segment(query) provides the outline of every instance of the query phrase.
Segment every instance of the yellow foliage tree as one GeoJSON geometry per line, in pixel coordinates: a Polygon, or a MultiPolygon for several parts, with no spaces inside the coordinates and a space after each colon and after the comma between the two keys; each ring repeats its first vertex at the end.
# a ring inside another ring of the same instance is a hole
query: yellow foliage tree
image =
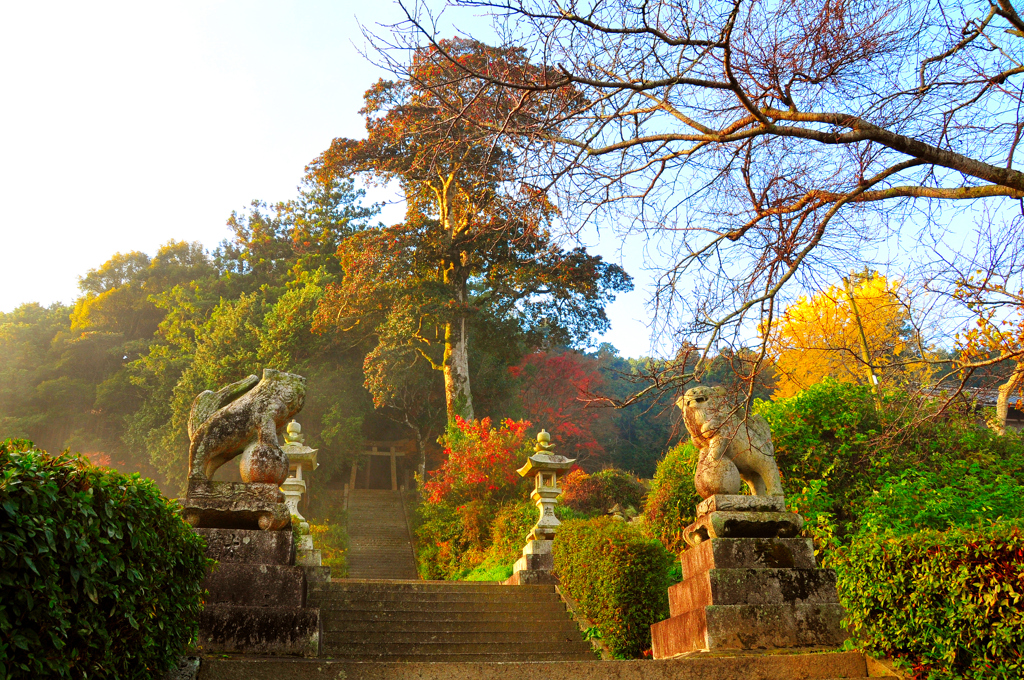
{"type": "Polygon", "coordinates": [[[844,280],[842,284],[800,299],[785,309],[780,318],[768,328],[762,326],[761,333],[767,335],[768,356],[776,371],[777,386],[773,398],[788,397],[827,377],[846,382],[865,384],[877,384],[906,374],[907,360],[911,354],[910,310],[905,289],[899,280],[890,280],[876,272],[865,271],[844,280]]]}

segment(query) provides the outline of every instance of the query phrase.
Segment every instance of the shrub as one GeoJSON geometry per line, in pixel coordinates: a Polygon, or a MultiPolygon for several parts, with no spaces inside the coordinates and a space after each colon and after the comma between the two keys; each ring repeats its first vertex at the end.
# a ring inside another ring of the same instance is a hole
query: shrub
{"type": "Polygon", "coordinates": [[[467,421],[457,416],[450,423],[441,441],[444,447],[444,462],[439,469],[430,473],[430,479],[423,484],[427,502],[432,504],[445,503],[456,505],[475,500],[487,503],[495,507],[502,502],[516,498],[518,489],[526,488],[516,471],[530,454],[531,446],[526,436],[527,421],[503,420],[497,429],[491,427],[490,419],[467,421]]]}
{"type": "MultiPolygon", "coordinates": [[[[516,471],[525,461],[530,451],[530,444],[526,439],[527,422],[504,420],[497,429],[491,427],[491,420],[470,421],[455,417],[442,440],[446,457],[443,464],[423,486],[424,497],[417,509],[417,557],[421,576],[426,579],[458,580],[464,578],[486,558],[494,537],[493,525],[501,509],[509,505],[516,506],[527,497],[526,484],[516,471]]],[[[517,552],[523,548],[520,540],[517,552]]]]}
{"type": "Polygon", "coordinates": [[[681,533],[683,528],[695,520],[695,507],[702,499],[695,489],[694,476],[699,452],[689,441],[670,450],[658,464],[643,511],[645,529],[649,535],[659,540],[671,551],[677,554],[685,548],[681,533]]]}
{"type": "Polygon", "coordinates": [[[820,513],[832,514],[841,537],[856,533],[863,504],[887,483],[911,471],[930,475],[947,486],[969,472],[983,485],[992,484],[997,476],[1006,475],[1024,483],[1024,446],[1019,435],[1001,436],[976,425],[972,414],[960,411],[937,412],[944,400],[930,400],[894,389],[883,393],[877,406],[868,387],[825,380],[792,397],[774,402],[756,402],[756,409],[771,425],[775,455],[790,502],[803,514],[813,519],[820,513]]]}
{"type": "Polygon", "coordinates": [[[951,527],[966,527],[974,525],[987,518],[1024,519],[1024,486],[1008,475],[991,474],[976,464],[962,463],[948,465],[942,474],[929,471],[907,471],[900,475],[884,479],[880,489],[866,499],[862,507],[858,533],[862,535],[889,532],[900,535],[923,529],[944,530],[951,527]]]}
{"type": "Polygon", "coordinates": [[[501,507],[496,514],[491,527],[491,545],[488,553],[496,563],[511,565],[521,556],[527,535],[538,519],[538,512],[534,503],[525,500],[507,504],[501,507]]]}
{"type": "Polygon", "coordinates": [[[574,470],[561,481],[563,491],[560,500],[564,505],[579,512],[594,515],[603,515],[618,502],[623,508],[630,507],[639,508],[647,490],[635,477],[621,470],[611,468],[589,475],[581,469],[574,470]]]}
{"type": "Polygon", "coordinates": [[[637,528],[625,522],[603,517],[586,520],[572,520],[565,522],[556,535],[553,548],[556,572],[564,588],[577,602],[583,614],[595,621],[599,631],[614,655],[621,658],[638,657],[651,646],[650,625],[667,617],[667,574],[672,558],[659,541],[647,537],[637,528]]]}
{"type": "Polygon", "coordinates": [[[847,612],[847,627],[854,639],[869,652],[905,660],[915,669],[915,678],[1021,678],[1024,674],[1024,536],[1019,528],[1002,524],[983,528],[956,528],[943,532],[926,530],[902,536],[866,534],[856,537],[848,547],[833,552],[825,565],[837,569],[840,598],[847,612]]]}
{"type": "Polygon", "coordinates": [[[0,673],[4,678],[33,677],[153,677],[170,668],[197,634],[197,620],[202,607],[202,582],[206,564],[202,539],[182,520],[177,504],[162,497],[153,481],[93,467],[84,459],[66,454],[51,456],[22,441],[8,440],[0,445],[0,637],[0,673]]]}

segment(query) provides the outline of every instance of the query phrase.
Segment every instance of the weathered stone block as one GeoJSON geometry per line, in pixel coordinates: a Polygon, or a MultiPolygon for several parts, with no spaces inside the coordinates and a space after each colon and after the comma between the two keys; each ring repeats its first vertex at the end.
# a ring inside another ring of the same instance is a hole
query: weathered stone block
{"type": "Polygon", "coordinates": [[[669,603],[672,617],[711,605],[761,605],[817,603],[822,604],[838,602],[835,573],[831,570],[819,569],[714,569],[697,575],[669,588],[669,603]]]}
{"type": "Polygon", "coordinates": [[[680,556],[683,578],[688,579],[712,569],[759,568],[778,568],[811,569],[817,567],[811,539],[805,538],[712,538],[683,551],[680,556]]]}
{"type": "Polygon", "coordinates": [[[520,557],[513,567],[513,572],[522,570],[529,571],[553,571],[554,568],[553,553],[542,553],[540,554],[525,554],[520,557]]]}
{"type": "Polygon", "coordinates": [[[516,586],[521,585],[558,584],[560,580],[549,570],[515,570],[512,576],[507,580],[502,582],[502,585],[512,585],[516,586]]]}
{"type": "Polygon", "coordinates": [[[290,513],[286,504],[261,500],[255,500],[250,497],[241,497],[231,500],[199,497],[186,499],[182,505],[186,521],[195,528],[261,529],[267,531],[286,530],[290,531],[290,513]]]}
{"type": "Polygon", "coordinates": [[[307,586],[310,583],[329,583],[331,580],[331,568],[326,566],[302,566],[303,569],[306,575],[307,586]]]}
{"type": "Polygon", "coordinates": [[[257,608],[268,607],[301,607],[305,604],[306,586],[304,567],[260,564],[223,563],[208,573],[202,586],[209,591],[208,603],[243,605],[257,608]]]}
{"type": "Polygon", "coordinates": [[[286,500],[278,485],[266,483],[252,483],[213,481],[202,479],[190,479],[187,492],[185,498],[198,498],[215,499],[224,501],[247,500],[275,503],[282,503],[286,500]]]}
{"type": "Polygon", "coordinates": [[[254,655],[275,655],[317,657],[319,651],[321,629],[318,609],[295,607],[249,607],[224,604],[207,604],[200,616],[199,646],[203,653],[244,653],[254,655]]]}
{"type": "Polygon", "coordinates": [[[752,538],[795,537],[803,527],[803,518],[794,513],[719,511],[715,511],[701,517],[683,530],[683,537],[687,544],[692,546],[712,538],[752,538]]]}
{"type": "Polygon", "coordinates": [[[322,558],[321,550],[311,549],[296,550],[296,555],[295,564],[302,567],[311,566],[309,567],[321,566],[322,558]]]}
{"type": "Polygon", "coordinates": [[[707,498],[696,506],[696,516],[700,517],[711,512],[720,511],[763,512],[786,512],[784,496],[760,496],[748,495],[716,494],[707,498]]]}
{"type": "Polygon", "coordinates": [[[295,548],[292,531],[266,531],[246,529],[199,528],[193,531],[205,538],[207,543],[206,556],[222,563],[245,563],[283,565],[295,564],[295,548]]]}
{"type": "Polygon", "coordinates": [[[681,653],[701,650],[743,650],[803,647],[838,647],[847,637],[841,625],[844,610],[838,603],[826,604],[728,605],[712,605],[679,615],[653,625],[651,630],[654,659],[664,659],[681,653]]]}

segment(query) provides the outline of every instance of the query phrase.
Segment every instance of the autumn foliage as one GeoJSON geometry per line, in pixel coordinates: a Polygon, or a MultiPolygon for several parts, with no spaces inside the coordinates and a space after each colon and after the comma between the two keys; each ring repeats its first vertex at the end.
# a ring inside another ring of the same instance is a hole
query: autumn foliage
{"type": "Polygon", "coordinates": [[[586,397],[599,389],[604,381],[597,368],[597,361],[580,353],[539,351],[528,355],[517,365],[509,369],[511,375],[521,381],[521,397],[524,414],[532,422],[548,430],[560,453],[576,460],[589,469],[597,468],[607,457],[604,448],[598,440],[602,428],[609,427],[609,410],[587,408],[586,397]]]}
{"type": "Polygon", "coordinates": [[[868,384],[869,368],[881,382],[886,382],[905,371],[905,358],[913,350],[907,328],[910,317],[905,288],[900,283],[874,272],[868,272],[852,278],[851,286],[835,285],[809,296],[802,297],[784,310],[780,319],[771,326],[767,337],[769,355],[776,372],[777,384],[773,398],[790,397],[826,378],[854,384],[868,384]]]}
{"type": "Polygon", "coordinates": [[[522,479],[516,471],[525,461],[530,451],[527,433],[530,422],[505,419],[494,429],[489,418],[471,422],[456,416],[452,422],[444,438],[444,462],[439,469],[429,474],[429,479],[422,486],[427,502],[434,504],[446,503],[458,505],[474,500],[489,503],[498,503],[516,497],[516,487],[522,479]]]}

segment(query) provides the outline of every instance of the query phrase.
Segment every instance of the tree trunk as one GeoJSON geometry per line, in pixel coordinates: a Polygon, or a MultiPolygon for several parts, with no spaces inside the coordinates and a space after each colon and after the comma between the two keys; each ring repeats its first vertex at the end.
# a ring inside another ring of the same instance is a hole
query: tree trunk
{"type": "Polygon", "coordinates": [[[466,318],[462,316],[446,324],[445,333],[445,347],[443,367],[448,418],[451,419],[457,415],[469,420],[474,418],[474,413],[469,378],[468,353],[468,339],[466,331],[466,318]]]}
{"type": "Polygon", "coordinates": [[[995,422],[992,424],[995,431],[1002,435],[1006,433],[1006,424],[1008,412],[1008,402],[1011,395],[1019,390],[1024,380],[1024,362],[1020,362],[1016,366],[1013,372],[1007,382],[999,386],[998,393],[995,422]]]}
{"type": "Polygon", "coordinates": [[[855,300],[853,283],[849,277],[843,277],[844,286],[858,330],[862,357],[868,381],[877,406],[879,405],[878,392],[878,379],[875,373],[871,359],[871,355],[859,310],[855,300]]]}

